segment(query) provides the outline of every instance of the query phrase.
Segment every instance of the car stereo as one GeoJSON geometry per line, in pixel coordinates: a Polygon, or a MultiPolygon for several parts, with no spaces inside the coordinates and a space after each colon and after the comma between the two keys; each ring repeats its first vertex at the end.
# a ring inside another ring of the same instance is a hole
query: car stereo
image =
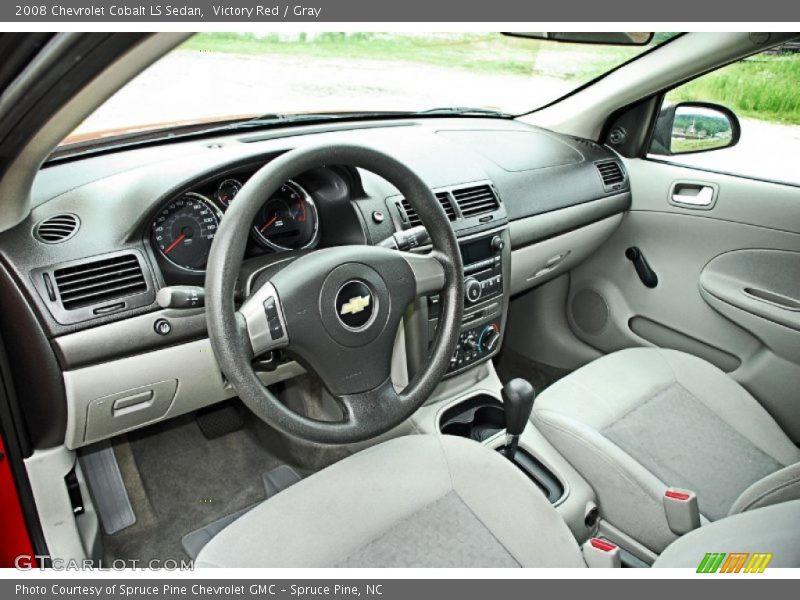
{"type": "MultiPolygon", "coordinates": [[[[460,242],[460,246],[464,275],[464,310],[458,345],[448,367],[448,374],[459,372],[495,354],[502,336],[501,326],[504,303],[503,254],[505,243],[502,235],[496,232],[485,236],[460,242]]],[[[441,314],[440,295],[431,295],[427,297],[428,311],[428,344],[432,342],[441,314]]]]}

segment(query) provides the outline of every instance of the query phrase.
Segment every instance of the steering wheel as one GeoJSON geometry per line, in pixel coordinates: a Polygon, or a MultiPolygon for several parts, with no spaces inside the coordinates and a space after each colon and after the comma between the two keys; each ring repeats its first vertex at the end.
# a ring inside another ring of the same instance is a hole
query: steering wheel
{"type": "Polygon", "coordinates": [[[221,369],[241,399],[260,419],[288,434],[317,443],[349,443],[369,439],[400,424],[425,402],[445,373],[458,341],[463,308],[463,268],[456,236],[443,209],[423,180],[405,164],[381,151],[364,146],[347,144],[304,147],[290,151],[266,164],[246,182],[225,215],[212,243],[206,275],[207,326],[212,347],[221,369]],[[299,256],[255,289],[237,311],[234,301],[234,292],[251,224],[264,201],[275,193],[284,182],[308,170],[330,164],[349,165],[371,171],[394,185],[416,210],[431,238],[433,250],[424,255],[374,246],[356,245],[321,249],[299,256]],[[259,379],[252,366],[253,359],[271,350],[284,348],[305,367],[316,374],[343,410],[342,421],[320,421],[298,414],[281,403],[259,379]],[[441,296],[441,314],[429,358],[401,393],[396,392],[390,377],[394,342],[404,311],[415,297],[438,291],[441,296]]]}

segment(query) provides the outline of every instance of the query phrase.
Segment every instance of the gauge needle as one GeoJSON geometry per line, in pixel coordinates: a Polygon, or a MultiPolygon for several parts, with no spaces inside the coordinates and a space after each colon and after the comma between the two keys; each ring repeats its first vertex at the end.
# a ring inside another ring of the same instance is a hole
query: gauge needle
{"type": "Polygon", "coordinates": [[[164,255],[168,254],[184,240],[187,236],[184,232],[179,237],[174,240],[164,251],[164,255]]]}
{"type": "Polygon", "coordinates": [[[277,214],[274,216],[262,226],[260,227],[259,232],[263,232],[267,229],[277,220],[278,216],[277,214]]]}

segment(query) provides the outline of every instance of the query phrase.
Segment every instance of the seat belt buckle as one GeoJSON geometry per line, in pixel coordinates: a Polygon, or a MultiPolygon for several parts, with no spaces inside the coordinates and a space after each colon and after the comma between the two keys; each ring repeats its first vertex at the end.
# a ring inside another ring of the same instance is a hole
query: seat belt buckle
{"type": "Polygon", "coordinates": [[[668,488],[665,492],[663,498],[663,504],[667,522],[670,529],[678,535],[683,535],[691,531],[700,527],[700,516],[696,494],[690,490],[675,488],[668,488]]]}
{"type": "Polygon", "coordinates": [[[582,552],[584,560],[589,568],[621,568],[621,561],[620,550],[617,545],[604,539],[598,538],[591,538],[582,545],[582,552]]]}

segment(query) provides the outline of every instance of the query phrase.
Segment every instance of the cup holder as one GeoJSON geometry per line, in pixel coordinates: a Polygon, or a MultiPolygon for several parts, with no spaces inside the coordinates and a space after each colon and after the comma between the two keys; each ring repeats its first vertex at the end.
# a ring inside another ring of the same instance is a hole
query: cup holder
{"type": "Polygon", "coordinates": [[[440,419],[440,431],[445,434],[469,438],[481,442],[488,439],[504,429],[505,425],[504,411],[501,403],[491,396],[484,394],[478,394],[445,410],[440,419]]]}
{"type": "MultiPolygon", "coordinates": [[[[478,394],[455,404],[444,411],[439,421],[439,428],[442,434],[453,435],[472,439],[482,443],[506,428],[503,404],[489,394],[478,394]]],[[[523,449],[518,448],[513,462],[538,487],[551,503],[556,503],[565,494],[565,489],[555,474],[535,457],[523,449]]],[[[503,446],[496,450],[503,452],[505,447],[503,446]]]]}

